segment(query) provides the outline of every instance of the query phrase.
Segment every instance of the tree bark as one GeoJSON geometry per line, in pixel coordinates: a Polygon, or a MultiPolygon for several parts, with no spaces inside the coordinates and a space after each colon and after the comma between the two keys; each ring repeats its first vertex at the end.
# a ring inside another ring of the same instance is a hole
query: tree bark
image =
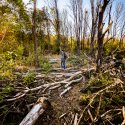
{"type": "Polygon", "coordinates": [[[43,97],[42,97],[40,98],[39,98],[37,102],[31,110],[27,115],[22,121],[19,125],[34,125],[39,117],[39,116],[43,114],[46,109],[50,106],[51,106],[50,103],[47,98],[43,97]]]}
{"type": "Polygon", "coordinates": [[[96,71],[99,72],[100,72],[101,66],[102,66],[102,62],[103,58],[102,59],[103,55],[103,41],[106,31],[104,34],[102,33],[103,29],[103,19],[105,10],[110,0],[104,0],[103,5],[100,6],[100,8],[98,20],[98,41],[97,39],[98,49],[97,62],[96,71]]]}
{"type": "Polygon", "coordinates": [[[94,57],[95,56],[94,51],[94,46],[95,42],[94,44],[96,32],[97,30],[96,31],[97,26],[98,14],[99,10],[99,6],[97,5],[95,10],[94,0],[90,0],[91,6],[92,22],[91,35],[90,49],[90,53],[91,57],[94,57]]]}
{"type": "Polygon", "coordinates": [[[38,45],[36,33],[36,4],[37,0],[34,0],[34,10],[32,19],[33,25],[32,30],[34,43],[34,58],[35,66],[38,67],[39,65],[38,54],[38,50],[37,52],[38,45]]]}
{"type": "Polygon", "coordinates": [[[56,26],[56,33],[57,37],[56,46],[56,52],[59,53],[60,49],[60,25],[59,12],[57,2],[57,0],[54,0],[55,10],[56,16],[55,20],[56,26]]]}

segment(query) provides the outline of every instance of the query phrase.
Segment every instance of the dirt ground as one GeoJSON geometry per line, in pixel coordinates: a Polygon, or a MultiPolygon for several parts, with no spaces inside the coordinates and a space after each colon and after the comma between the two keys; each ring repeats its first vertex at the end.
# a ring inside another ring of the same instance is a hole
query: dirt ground
{"type": "Polygon", "coordinates": [[[80,94],[81,94],[79,90],[84,86],[84,83],[79,83],[75,85],[74,85],[72,89],[73,90],[71,90],[66,94],[65,95],[65,96],[61,98],[59,95],[61,91],[61,89],[55,90],[52,92],[50,99],[50,101],[52,105],[52,109],[48,110],[43,116],[42,115],[39,121],[36,125],[64,125],[65,119],[59,119],[59,118],[62,114],[67,113],[66,117],[65,118],[67,119],[67,123],[71,118],[71,114],[80,113],[81,111],[79,104],[79,100],[80,94]]]}

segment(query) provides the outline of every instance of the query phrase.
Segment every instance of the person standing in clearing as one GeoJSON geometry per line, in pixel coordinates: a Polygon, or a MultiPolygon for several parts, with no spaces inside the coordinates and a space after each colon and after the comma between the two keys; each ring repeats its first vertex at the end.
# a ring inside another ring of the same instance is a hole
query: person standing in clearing
{"type": "Polygon", "coordinates": [[[63,51],[65,50],[61,50],[61,68],[66,69],[66,62],[67,56],[65,52],[63,51]]]}

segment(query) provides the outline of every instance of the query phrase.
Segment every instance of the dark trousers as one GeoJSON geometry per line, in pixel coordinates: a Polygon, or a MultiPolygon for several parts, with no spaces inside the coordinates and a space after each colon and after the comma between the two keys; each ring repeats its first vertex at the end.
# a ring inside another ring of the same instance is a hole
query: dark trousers
{"type": "Polygon", "coordinates": [[[63,58],[61,58],[61,68],[67,69],[66,68],[66,60],[63,58]]]}

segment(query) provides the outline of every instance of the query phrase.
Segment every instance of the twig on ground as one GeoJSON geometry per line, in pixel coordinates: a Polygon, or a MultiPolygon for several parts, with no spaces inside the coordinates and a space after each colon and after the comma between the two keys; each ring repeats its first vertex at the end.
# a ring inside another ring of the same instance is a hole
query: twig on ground
{"type": "Polygon", "coordinates": [[[87,110],[92,103],[96,97],[105,91],[117,85],[122,84],[124,83],[119,79],[117,79],[116,78],[115,83],[112,84],[97,92],[96,92],[92,98],[89,103],[84,109],[81,114],[80,119],[79,117],[78,124],[76,125],[79,125],[83,116],[85,111],[86,111],[86,108],[87,110]]]}

